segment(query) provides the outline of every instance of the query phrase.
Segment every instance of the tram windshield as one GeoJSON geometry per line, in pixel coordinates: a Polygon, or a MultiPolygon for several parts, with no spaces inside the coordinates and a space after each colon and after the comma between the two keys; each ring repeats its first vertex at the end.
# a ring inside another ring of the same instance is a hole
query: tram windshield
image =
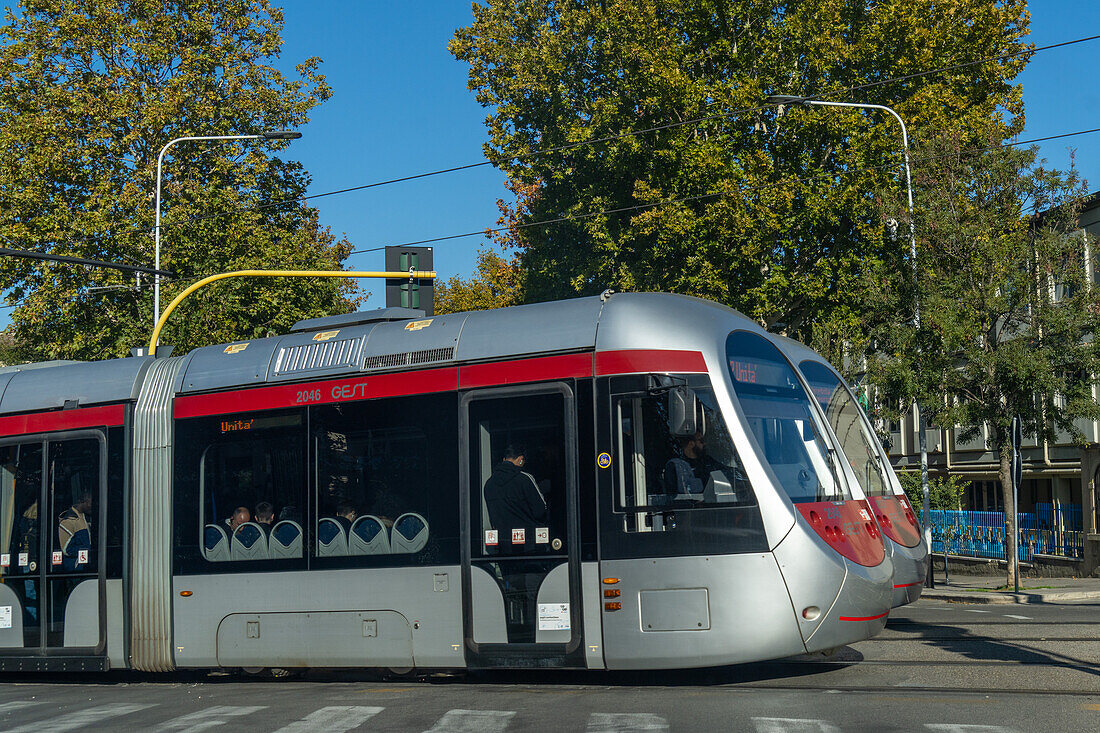
{"type": "Polygon", "coordinates": [[[799,368],[806,379],[839,441],[841,448],[857,477],[865,494],[869,496],[885,496],[891,493],[883,473],[884,468],[878,455],[873,447],[873,439],[869,434],[861,413],[862,409],[856,402],[838,375],[822,363],[812,360],[805,360],[800,363],[799,368]]]}
{"type": "Polygon", "coordinates": [[[779,484],[793,502],[839,501],[851,498],[850,492],[838,478],[831,454],[814,421],[811,400],[791,366],[774,345],[758,334],[736,330],[727,337],[726,353],[735,393],[763,456],[771,468],[779,484]]]}

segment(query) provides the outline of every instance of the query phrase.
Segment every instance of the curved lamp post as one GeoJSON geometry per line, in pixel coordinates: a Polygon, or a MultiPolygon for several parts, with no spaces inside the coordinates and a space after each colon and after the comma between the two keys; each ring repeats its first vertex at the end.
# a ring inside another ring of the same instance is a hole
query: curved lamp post
{"type": "MultiPolygon", "coordinates": [[[[157,161],[157,180],[155,200],[155,226],[154,230],[155,248],[155,269],[160,271],[161,192],[162,188],[162,169],[164,157],[169,148],[178,143],[188,141],[221,141],[244,140],[288,140],[297,139],[302,136],[300,132],[292,131],[271,131],[258,134],[246,135],[202,136],[186,136],[176,138],[170,141],[160,150],[157,161]]],[[[154,274],[154,325],[159,321],[160,309],[159,303],[160,289],[160,274],[154,274]]]]}
{"type": "MultiPolygon", "coordinates": [[[[910,162],[907,129],[901,116],[893,109],[885,105],[830,101],[787,95],[769,95],[764,101],[774,104],[854,108],[879,110],[886,112],[896,119],[901,128],[908,201],[910,244],[910,255],[915,285],[917,276],[917,251],[915,235],[914,204],[910,168],[910,162]]],[[[927,439],[923,414],[917,401],[913,406],[917,420],[918,440],[920,456],[923,509],[924,535],[930,558],[931,552],[930,505],[928,482],[928,470],[927,439]]],[[[919,297],[914,301],[914,324],[918,329],[920,325],[919,297]]],[[[933,575],[930,560],[928,585],[934,587],[933,575]]]]}

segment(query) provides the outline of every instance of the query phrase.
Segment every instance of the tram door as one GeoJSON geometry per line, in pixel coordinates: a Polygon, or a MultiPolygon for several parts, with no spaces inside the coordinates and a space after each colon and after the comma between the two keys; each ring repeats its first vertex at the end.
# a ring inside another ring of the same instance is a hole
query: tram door
{"type": "Polygon", "coordinates": [[[30,654],[54,650],[68,654],[85,654],[101,650],[99,533],[101,521],[101,489],[105,482],[104,440],[100,433],[75,433],[63,440],[10,442],[0,446],[0,654],[17,650],[30,654]]]}
{"type": "Polygon", "coordinates": [[[565,385],[535,388],[510,388],[469,393],[464,398],[462,434],[466,436],[463,524],[467,540],[463,555],[466,658],[471,667],[582,666],[578,544],[576,535],[574,406],[571,390],[565,385]]]}

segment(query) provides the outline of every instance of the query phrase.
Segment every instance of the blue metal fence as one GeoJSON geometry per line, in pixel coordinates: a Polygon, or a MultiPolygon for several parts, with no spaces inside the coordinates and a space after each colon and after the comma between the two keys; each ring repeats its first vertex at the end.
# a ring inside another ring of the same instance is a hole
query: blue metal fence
{"type": "MultiPolygon", "coordinates": [[[[952,554],[982,558],[1006,559],[1005,525],[1004,512],[931,510],[932,551],[937,552],[948,551],[952,554]]],[[[1019,512],[1020,538],[1019,557],[1021,561],[1030,562],[1035,554],[1044,554],[1078,558],[1083,557],[1082,511],[1080,505],[1037,504],[1034,512],[1019,512]]]]}

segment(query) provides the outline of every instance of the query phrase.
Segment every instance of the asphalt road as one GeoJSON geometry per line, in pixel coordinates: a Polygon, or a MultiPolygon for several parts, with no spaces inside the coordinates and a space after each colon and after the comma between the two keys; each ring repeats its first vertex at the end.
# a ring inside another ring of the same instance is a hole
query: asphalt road
{"type": "Polygon", "coordinates": [[[117,674],[92,678],[73,676],[0,678],[0,730],[51,733],[74,730],[233,731],[327,732],[362,731],[569,731],[742,730],[763,733],[835,733],[839,731],[953,731],[959,733],[991,733],[995,731],[1087,731],[1100,729],[1100,604],[989,607],[923,602],[895,612],[880,637],[843,648],[828,658],[815,656],[717,669],[639,673],[496,673],[408,680],[387,680],[365,675],[318,673],[290,680],[194,673],[163,677],[117,674]]]}

